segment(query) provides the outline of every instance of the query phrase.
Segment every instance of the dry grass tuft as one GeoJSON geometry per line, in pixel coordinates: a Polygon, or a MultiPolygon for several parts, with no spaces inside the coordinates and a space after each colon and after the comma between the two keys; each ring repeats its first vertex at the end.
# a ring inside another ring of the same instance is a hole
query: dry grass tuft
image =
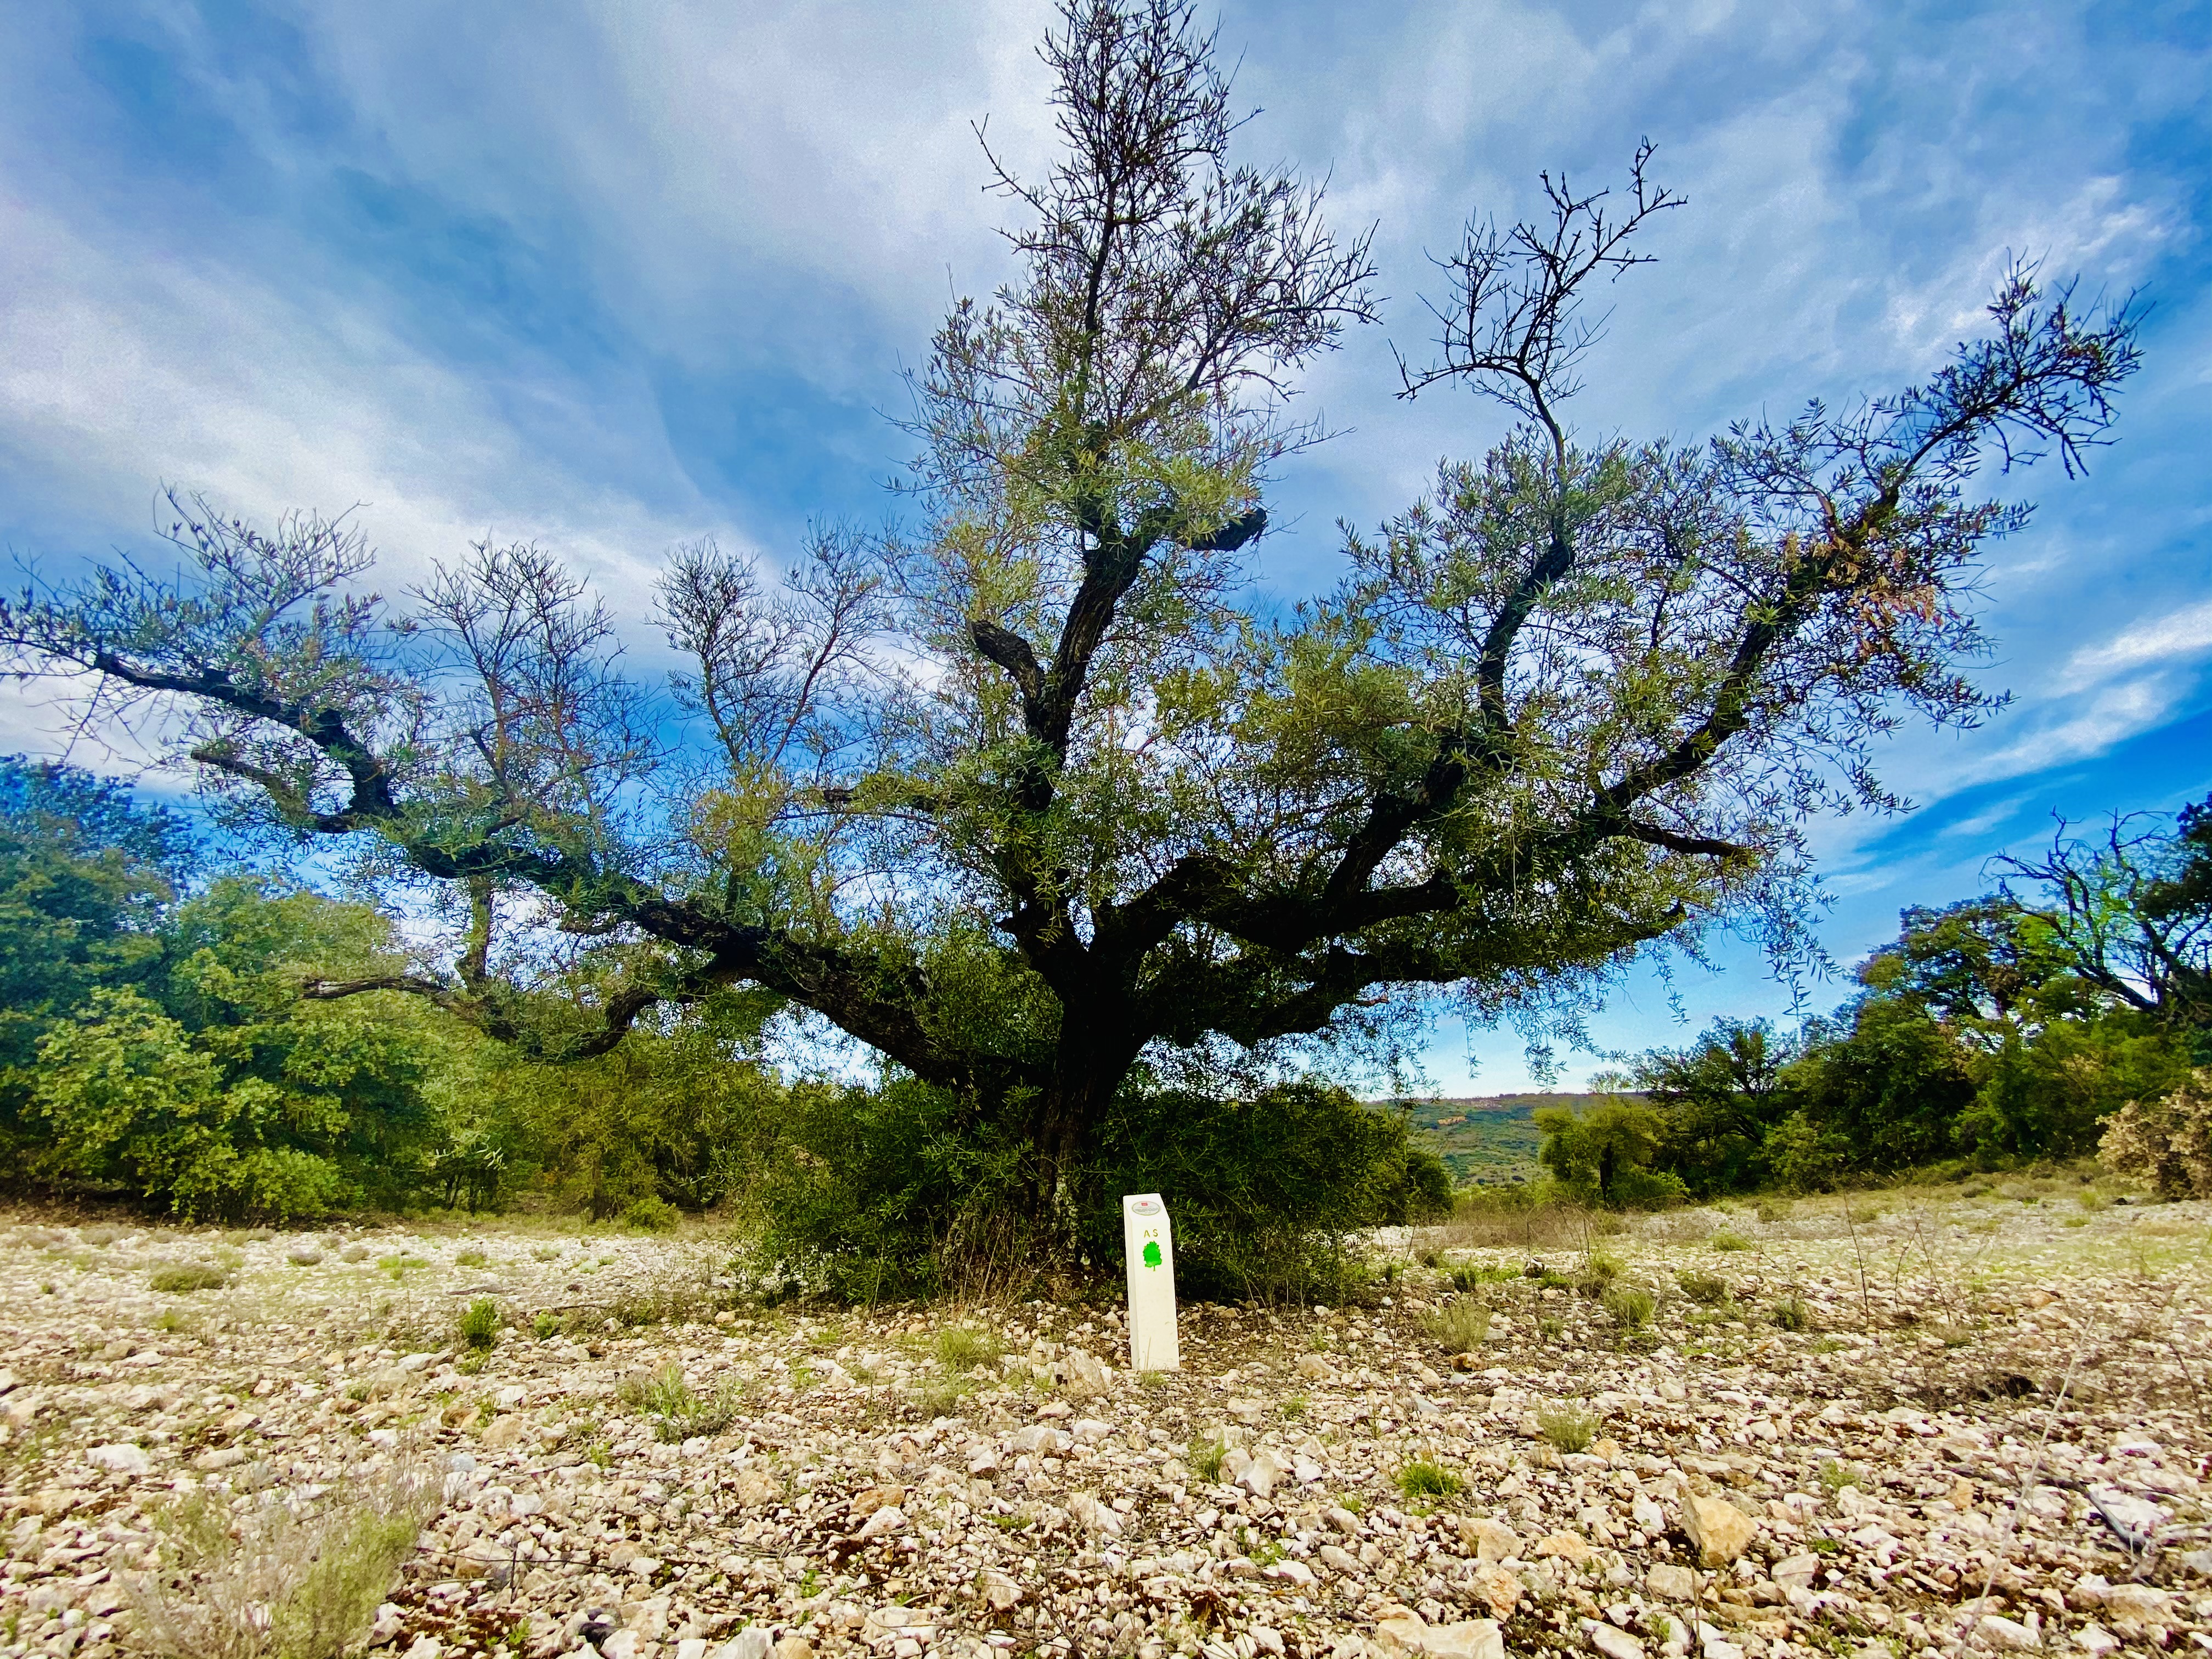
{"type": "Polygon", "coordinates": [[[1422,1319],[1424,1333],[1446,1352],[1453,1354],[1478,1352],[1486,1337],[1492,1315],[1489,1308],[1474,1298],[1462,1297],[1422,1319]]]}
{"type": "Polygon", "coordinates": [[[155,1650],[185,1659],[338,1659],[359,1644],[441,1498],[434,1478],[404,1469],[380,1480],[340,1483],[319,1505],[296,1507],[275,1497],[238,1516],[223,1501],[197,1492],[155,1517],[163,1542],[161,1571],[131,1587],[155,1650]]]}

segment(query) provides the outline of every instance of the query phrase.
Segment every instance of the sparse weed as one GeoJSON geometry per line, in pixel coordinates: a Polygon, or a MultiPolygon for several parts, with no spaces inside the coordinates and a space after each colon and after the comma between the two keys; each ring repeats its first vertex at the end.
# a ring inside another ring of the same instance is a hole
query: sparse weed
{"type": "Polygon", "coordinates": [[[1846,1486],[1865,1487],[1865,1478],[1863,1472],[1831,1457],[1823,1461],[1820,1466],[1818,1478],[1823,1488],[1832,1495],[1846,1486]]]}
{"type": "Polygon", "coordinates": [[[1308,1413],[1310,1402],[1306,1395],[1296,1395],[1288,1397],[1283,1401],[1280,1409],[1282,1417],[1288,1421],[1303,1420],[1308,1413]]]}
{"type": "Polygon", "coordinates": [[[373,1253],[368,1246],[356,1243],[344,1247],[339,1253],[341,1261],[349,1263],[356,1264],[368,1261],[373,1253]]]}
{"type": "Polygon", "coordinates": [[[1449,1354],[1477,1352],[1486,1337],[1491,1317],[1491,1309],[1469,1297],[1460,1297],[1437,1311],[1424,1316],[1421,1324],[1425,1335],[1449,1354]]]}
{"type": "Polygon", "coordinates": [[[562,1322],[559,1316],[549,1310],[544,1310],[536,1315],[532,1324],[532,1334],[541,1341],[549,1340],[561,1332],[562,1322]]]}
{"type": "Polygon", "coordinates": [[[471,1301],[459,1319],[459,1335],[471,1350],[489,1351],[495,1346],[502,1322],[497,1305],[490,1297],[480,1297],[471,1301]]]}
{"type": "Polygon", "coordinates": [[[1473,1291],[1484,1285],[1513,1282],[1522,1277],[1522,1271],[1516,1267],[1480,1264],[1468,1264],[1453,1267],[1449,1273],[1449,1279],[1455,1288],[1463,1293],[1473,1291]]]}
{"type": "Polygon", "coordinates": [[[182,1294],[226,1287],[230,1282],[230,1273],[218,1266],[203,1263],[178,1263],[158,1267],[149,1275],[149,1286],[155,1291],[173,1294],[182,1294]]]}
{"type": "Polygon", "coordinates": [[[1650,1291],[1637,1286],[1617,1284],[1607,1286],[1601,1303],[1609,1316],[1625,1330],[1632,1332],[1641,1330],[1649,1325],[1656,1310],[1656,1301],[1650,1291]]]}
{"type": "Polygon", "coordinates": [[[1451,1497],[1463,1489],[1463,1483],[1460,1477],[1436,1462],[1421,1458],[1408,1463],[1399,1470],[1395,1477],[1395,1483],[1402,1495],[1410,1501],[1433,1500],[1451,1497]]]}
{"type": "Polygon", "coordinates": [[[395,1282],[403,1282],[409,1273],[422,1269],[428,1265],[424,1259],[410,1254],[402,1253],[383,1257],[378,1262],[379,1269],[395,1282]]]}
{"type": "Polygon", "coordinates": [[[1193,1438],[1188,1445],[1185,1462],[1194,1475],[1201,1482],[1210,1485],[1218,1482],[1227,1447],[1218,1437],[1193,1438]]]}
{"type": "Polygon", "coordinates": [[[1537,1321],[1539,1334],[1546,1340],[1556,1342],[1563,1340],[1565,1334],[1565,1323],[1564,1319],[1555,1316],[1541,1316],[1537,1321]]]}
{"type": "Polygon", "coordinates": [[[1793,1333],[1801,1334],[1810,1329],[1812,1322],[1812,1311],[1809,1304],[1802,1297],[1793,1296],[1781,1300],[1775,1304],[1771,1312],[1771,1322],[1781,1329],[1793,1333]]]}
{"type": "Polygon", "coordinates": [[[1718,1251],[1730,1252],[1748,1250],[1753,1248],[1750,1240],[1730,1230],[1723,1229],[1714,1233],[1708,1241],[1709,1247],[1718,1251]]]}
{"type": "Polygon", "coordinates": [[[532,1260],[541,1262],[550,1262],[558,1261],[563,1253],[558,1245],[538,1245],[532,1250],[532,1260]]]}
{"type": "Polygon", "coordinates": [[[2077,1193],[2075,1202],[2085,1212],[2094,1212],[2109,1208],[2112,1201],[2109,1196],[2093,1188],[2087,1188],[2077,1193]]]}
{"type": "Polygon", "coordinates": [[[1791,1213],[1792,1206],[1788,1201],[1777,1200],[1762,1200],[1757,1206],[1757,1218],[1762,1224],[1771,1224],[1787,1219],[1791,1213]]]}
{"type": "Polygon", "coordinates": [[[933,1346],[938,1363],[951,1371],[964,1373],[980,1368],[996,1364],[1005,1355],[1005,1344],[996,1333],[970,1326],[957,1325],[941,1328],[936,1334],[933,1346]]]}
{"type": "Polygon", "coordinates": [[[1581,1270],[1576,1280],[1576,1286],[1583,1295],[1598,1297],[1624,1271],[1626,1263],[1618,1255],[1601,1249],[1592,1249],[1587,1253],[1581,1270]]]}
{"type": "Polygon", "coordinates": [[[1595,1413],[1580,1406],[1569,1405],[1537,1413],[1539,1428],[1544,1438],[1559,1451],[1570,1454],[1585,1451],[1595,1437],[1600,1420],[1595,1413]]]}
{"type": "Polygon", "coordinates": [[[454,1259],[457,1266],[479,1267],[485,1266],[489,1260],[488,1253],[481,1245],[471,1244],[457,1252],[454,1259]]]}
{"type": "Polygon", "coordinates": [[[1677,1273],[1676,1282],[1683,1294],[1694,1303],[1708,1306],[1717,1305],[1728,1300],[1730,1293],[1728,1283],[1717,1275],[1692,1271],[1677,1273]]]}
{"type": "Polygon", "coordinates": [[[672,1361],[644,1382],[633,1382],[622,1388],[621,1399],[653,1421],[657,1438],[667,1444],[720,1432],[735,1419],[743,1394],[727,1382],[710,1395],[702,1395],[690,1386],[680,1365],[672,1361]]]}

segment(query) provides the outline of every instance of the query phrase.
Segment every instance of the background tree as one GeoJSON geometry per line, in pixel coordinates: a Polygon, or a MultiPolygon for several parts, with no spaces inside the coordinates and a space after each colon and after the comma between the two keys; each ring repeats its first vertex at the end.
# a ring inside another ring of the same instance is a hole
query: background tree
{"type": "Polygon", "coordinates": [[[1021,1147],[1032,1217],[1066,1231],[1115,1099],[1140,1061],[1220,1052],[1284,1060],[1301,1041],[1384,1041],[1413,997],[1445,990],[1478,1018],[1568,1004],[1650,944],[1745,919],[1784,951],[1800,945],[1806,816],[1851,798],[1887,806],[1869,749],[1908,714],[1970,722],[1988,702],[1960,672],[1983,648],[1966,602],[1979,546],[2025,514],[1970,493],[1981,468],[2056,448],[2069,472],[2104,432],[2136,354],[2126,312],[2087,319],[2022,270],[2002,285],[1988,330],[1927,380],[1858,407],[1742,426],[1703,447],[1578,437],[1564,414],[1594,332],[1589,294],[1644,258],[1637,239],[1674,203],[1638,158],[1622,199],[1547,179],[1547,213],[1504,231],[1478,224],[1450,264],[1438,358],[1407,377],[1407,396],[1458,385],[1504,405],[1516,424],[1480,461],[1446,465],[1431,497],[1349,547],[1344,581],[1288,617],[1239,607],[1272,466],[1317,434],[1286,417],[1297,371],[1372,310],[1367,247],[1328,229],[1316,188],[1230,160],[1235,112],[1212,42],[1178,0],[1070,0],[1046,44],[1062,155],[1035,181],[994,162],[1019,271],[990,301],[957,304],[916,379],[915,525],[900,538],[825,538],[778,593],[710,548],[671,563],[660,612],[696,668],[679,689],[719,740],[685,764],[659,752],[643,690],[621,675],[608,616],[538,550],[483,548],[410,596],[394,624],[361,586],[369,554],[352,525],[298,516],[265,533],[183,501],[172,528],[188,574],[175,583],[126,562],[9,605],[0,624],[21,670],[94,678],[94,720],[173,704],[191,727],[183,750],[235,811],[295,836],[363,839],[372,870],[435,884],[459,920],[453,963],[311,986],[325,999],[401,988],[545,1053],[603,1054],[645,1012],[750,983],[818,1016],[951,1102],[956,1122],[1021,1147]],[[582,986],[567,1015],[533,991],[582,986]],[[561,941],[596,941],[586,973],[561,941]]]}
{"type": "Polygon", "coordinates": [[[2058,962],[2092,993],[2185,1035],[2202,1061],[2212,1061],[2212,798],[2183,809],[2169,826],[2145,814],[2115,815],[2100,841],[2083,841],[2062,823],[2048,854],[2040,859],[2000,858],[2001,899],[2043,951],[2058,962]]]}
{"type": "Polygon", "coordinates": [[[1656,1167],[1679,1178],[1692,1195],[1702,1197],[1757,1188],[1771,1177],[1765,1145],[1767,1136],[1793,1108],[1782,1084],[1784,1069],[1796,1053],[1796,1045],[1780,1037],[1768,1022],[1717,1019],[1696,1044],[1683,1051],[1654,1050],[1640,1057],[1631,1067],[1631,1080],[1658,1115],[1659,1131],[1650,1158],[1656,1167]]]}

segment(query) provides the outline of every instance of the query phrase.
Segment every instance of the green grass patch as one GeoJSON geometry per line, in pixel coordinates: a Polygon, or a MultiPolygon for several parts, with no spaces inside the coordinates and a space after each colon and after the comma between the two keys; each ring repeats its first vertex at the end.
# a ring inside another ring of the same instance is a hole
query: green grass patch
{"type": "Polygon", "coordinates": [[[184,1294],[226,1287],[230,1282],[230,1273],[217,1266],[201,1263],[166,1264],[149,1274],[149,1285],[155,1291],[171,1294],[184,1294]]]}
{"type": "Polygon", "coordinates": [[[1410,1501],[1435,1500],[1449,1498],[1462,1491],[1464,1483],[1458,1475],[1434,1462],[1424,1459],[1410,1462],[1398,1471],[1393,1480],[1401,1494],[1410,1501]]]}

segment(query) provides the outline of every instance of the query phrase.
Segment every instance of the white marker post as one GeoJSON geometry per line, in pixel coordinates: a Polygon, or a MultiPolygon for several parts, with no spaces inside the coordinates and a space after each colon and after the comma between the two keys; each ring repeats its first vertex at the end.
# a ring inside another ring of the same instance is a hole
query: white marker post
{"type": "Polygon", "coordinates": [[[1139,1372],[1180,1370],[1171,1227],[1164,1204],[1158,1194],[1132,1194],[1123,1198],[1124,1233],[1127,1262],[1129,1339],[1132,1370],[1139,1372]]]}

